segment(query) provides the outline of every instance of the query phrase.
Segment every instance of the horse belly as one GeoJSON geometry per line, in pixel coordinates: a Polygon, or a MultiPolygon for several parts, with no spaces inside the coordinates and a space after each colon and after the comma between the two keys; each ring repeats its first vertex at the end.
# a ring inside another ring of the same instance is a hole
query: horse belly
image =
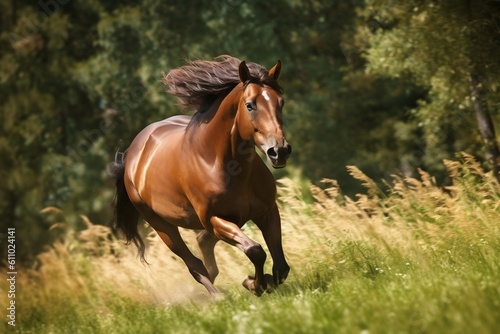
{"type": "Polygon", "coordinates": [[[174,225],[185,228],[190,229],[200,229],[204,228],[194,210],[190,204],[181,205],[167,201],[160,204],[154,202],[152,208],[155,213],[164,220],[174,225]]]}

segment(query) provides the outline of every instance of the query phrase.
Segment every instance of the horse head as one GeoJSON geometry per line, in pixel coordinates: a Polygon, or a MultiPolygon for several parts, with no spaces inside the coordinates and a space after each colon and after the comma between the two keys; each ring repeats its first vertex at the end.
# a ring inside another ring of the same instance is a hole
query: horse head
{"type": "Polygon", "coordinates": [[[281,71],[281,62],[278,60],[277,64],[268,71],[268,76],[264,81],[253,78],[244,60],[239,64],[239,78],[242,83],[244,88],[238,106],[237,117],[238,129],[243,140],[253,140],[255,144],[266,156],[268,160],[274,168],[280,168],[285,167],[292,150],[291,146],[286,140],[283,131],[282,109],[284,105],[284,100],[280,93],[273,87],[272,82],[277,82],[281,71]],[[266,84],[266,82],[271,83],[271,85],[266,84]]]}

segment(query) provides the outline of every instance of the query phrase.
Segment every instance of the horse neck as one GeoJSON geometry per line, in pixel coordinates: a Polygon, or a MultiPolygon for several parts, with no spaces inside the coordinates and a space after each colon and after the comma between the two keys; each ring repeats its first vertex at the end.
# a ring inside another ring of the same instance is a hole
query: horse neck
{"type": "Polygon", "coordinates": [[[241,118],[238,114],[238,106],[243,90],[241,82],[222,100],[214,116],[205,126],[201,140],[206,143],[211,143],[209,147],[213,148],[216,160],[224,163],[224,168],[248,170],[252,163],[255,154],[254,144],[252,140],[244,140],[241,135],[240,122],[241,118]]]}

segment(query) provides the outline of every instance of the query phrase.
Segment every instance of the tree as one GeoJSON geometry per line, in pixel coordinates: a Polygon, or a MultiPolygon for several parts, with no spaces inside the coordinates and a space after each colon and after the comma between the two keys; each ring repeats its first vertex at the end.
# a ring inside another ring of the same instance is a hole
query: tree
{"type": "Polygon", "coordinates": [[[427,91],[427,96],[419,101],[419,105],[412,110],[422,131],[425,145],[422,160],[415,167],[424,165],[435,170],[450,153],[464,150],[485,155],[496,176],[500,169],[499,153],[494,128],[499,102],[497,77],[500,69],[497,59],[500,49],[500,32],[498,28],[500,9],[497,2],[489,1],[410,1],[366,0],[366,6],[360,13],[365,20],[377,23],[369,27],[360,27],[358,34],[364,36],[368,42],[365,49],[365,55],[368,62],[368,70],[373,73],[395,77],[411,77],[414,82],[427,91]],[[482,138],[483,144],[477,140],[479,134],[482,138]],[[496,111],[493,116],[489,111],[496,111]]]}
{"type": "Polygon", "coordinates": [[[483,2],[465,1],[456,7],[449,2],[413,1],[403,3],[379,0],[335,1],[232,1],[220,0],[193,5],[185,1],[42,1],[37,4],[22,0],[0,3],[0,155],[0,172],[5,184],[0,190],[0,224],[15,224],[19,232],[20,256],[31,259],[54,234],[49,225],[61,219],[75,230],[84,225],[78,215],[85,214],[95,223],[109,224],[114,190],[105,170],[117,150],[125,150],[135,135],[148,124],[179,112],[175,99],[166,95],[160,80],[165,72],[184,64],[186,59],[210,59],[222,54],[229,54],[270,67],[280,58],[285,65],[280,80],[285,90],[285,131],[294,148],[289,168],[278,173],[296,173],[315,182],[327,176],[337,179],[347,193],[355,193],[355,183],[346,173],[344,165],[355,164],[376,180],[400,171],[408,176],[416,166],[437,171],[442,159],[459,150],[477,151],[481,146],[473,113],[478,115],[492,160],[496,159],[494,127],[499,103],[496,56],[498,49],[498,8],[488,9],[483,2]],[[56,206],[64,212],[64,217],[48,217],[39,213],[46,206],[56,206]]]}
{"type": "Polygon", "coordinates": [[[62,206],[72,196],[69,181],[74,168],[66,163],[70,159],[67,148],[71,146],[79,126],[87,126],[89,118],[83,117],[92,104],[85,91],[72,77],[67,75],[76,64],[96,51],[92,44],[93,28],[97,17],[90,7],[69,3],[64,8],[57,3],[35,7],[28,1],[11,1],[2,4],[2,31],[0,35],[0,61],[2,68],[2,79],[0,83],[0,119],[2,130],[0,140],[0,169],[2,178],[5,182],[0,191],[0,218],[3,224],[16,228],[18,247],[16,254],[19,260],[26,259],[42,248],[43,241],[50,241],[49,227],[39,212],[45,207],[54,204],[62,206]],[[88,29],[77,29],[83,25],[87,25],[88,29]]]}
{"type": "Polygon", "coordinates": [[[168,100],[160,81],[163,71],[178,65],[187,57],[206,57],[207,53],[197,45],[213,36],[203,20],[203,15],[214,7],[193,6],[187,2],[129,1],[118,4],[114,1],[63,2],[54,0],[37,2],[23,1],[1,2],[0,71],[0,119],[2,130],[0,137],[0,174],[6,182],[0,189],[0,224],[17,228],[19,250],[16,254],[20,260],[30,260],[56,233],[49,231],[51,223],[64,219],[65,224],[76,229],[83,225],[79,215],[88,215],[94,223],[107,224],[110,220],[113,188],[107,177],[106,167],[118,149],[125,150],[136,133],[147,124],[178,112],[173,99],[168,100]],[[41,214],[42,209],[50,206],[60,208],[65,215],[52,218],[41,214]],[[201,49],[199,53],[187,51],[201,49]]]}

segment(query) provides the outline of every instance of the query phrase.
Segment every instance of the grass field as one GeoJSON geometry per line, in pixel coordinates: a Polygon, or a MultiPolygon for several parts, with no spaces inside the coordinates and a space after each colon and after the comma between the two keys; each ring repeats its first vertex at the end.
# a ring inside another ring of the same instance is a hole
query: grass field
{"type": "MultiPolygon", "coordinates": [[[[22,333],[373,333],[497,333],[500,326],[500,187],[491,175],[484,172],[471,156],[463,154],[458,161],[445,161],[453,184],[445,189],[438,188],[430,176],[422,171],[419,180],[395,178],[386,191],[379,190],[375,183],[354,167],[349,167],[350,174],[365,186],[367,193],[354,199],[342,197],[335,181],[325,180],[325,189],[311,187],[311,193],[304,195],[298,182],[286,179],[280,181],[280,202],[283,219],[284,247],[292,270],[287,282],[274,292],[257,299],[241,287],[242,278],[251,273],[251,265],[239,251],[221,243],[216,247],[221,273],[215,284],[225,297],[217,301],[211,300],[203,287],[196,284],[180,261],[175,259],[153,233],[149,234],[148,267],[141,264],[135,255],[135,249],[114,238],[107,227],[93,225],[83,217],[89,228],[79,233],[67,232],[67,237],[40,255],[38,267],[19,270],[16,327],[1,325],[22,333]]],[[[253,238],[262,241],[258,231],[250,225],[245,231],[253,238]]],[[[185,237],[194,250],[194,234],[186,232],[185,237]]]]}

